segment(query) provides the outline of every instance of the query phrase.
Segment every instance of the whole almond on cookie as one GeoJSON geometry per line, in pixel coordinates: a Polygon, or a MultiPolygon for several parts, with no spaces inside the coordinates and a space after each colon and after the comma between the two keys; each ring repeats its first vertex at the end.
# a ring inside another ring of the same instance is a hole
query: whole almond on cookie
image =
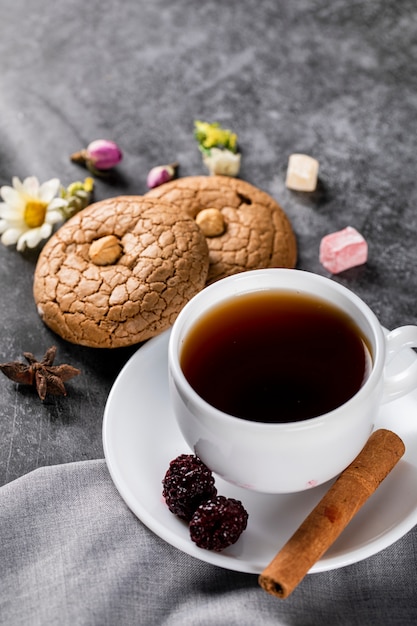
{"type": "Polygon", "coordinates": [[[97,265],[110,265],[116,262],[122,254],[122,247],[118,238],[114,235],[107,235],[92,242],[89,248],[89,256],[92,262],[97,265]]]}
{"type": "Polygon", "coordinates": [[[139,196],[121,196],[92,204],[65,223],[51,238],[44,247],[39,257],[34,278],[34,296],[38,311],[45,324],[64,339],[77,344],[99,348],[121,347],[141,342],[169,328],[183,307],[205,284],[209,265],[206,239],[197,224],[186,212],[161,200],[139,196]]]}
{"type": "Polygon", "coordinates": [[[290,221],[281,207],[270,195],[247,182],[236,178],[224,176],[197,176],[180,178],[150,190],[144,197],[158,198],[176,205],[198,221],[198,215],[207,209],[214,210],[221,214],[224,224],[214,236],[211,230],[207,236],[210,263],[207,284],[226,276],[246,270],[270,267],[279,267],[294,268],[296,261],[297,251],[296,240],[290,221]]]}

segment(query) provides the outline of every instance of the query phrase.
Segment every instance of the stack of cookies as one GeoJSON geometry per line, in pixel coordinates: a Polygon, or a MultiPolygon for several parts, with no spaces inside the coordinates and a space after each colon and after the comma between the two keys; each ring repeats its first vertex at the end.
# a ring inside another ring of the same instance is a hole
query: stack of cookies
{"type": "Polygon", "coordinates": [[[46,325],[68,342],[96,348],[115,348],[139,343],[169,328],[185,304],[206,285],[229,275],[248,270],[270,267],[294,267],[296,260],[296,241],[289,219],[275,200],[265,192],[242,180],[224,176],[197,176],[180,178],[155,188],[143,196],[120,196],[92,204],[65,223],[49,240],[40,254],[34,277],[34,295],[39,313],[46,325]]]}

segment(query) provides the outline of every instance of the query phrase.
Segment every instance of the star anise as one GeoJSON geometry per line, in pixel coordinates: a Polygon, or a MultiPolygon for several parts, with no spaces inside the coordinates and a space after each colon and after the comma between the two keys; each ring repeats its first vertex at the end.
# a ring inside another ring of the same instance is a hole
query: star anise
{"type": "Polygon", "coordinates": [[[24,351],[23,355],[29,364],[18,361],[0,364],[0,369],[9,379],[20,384],[35,386],[39,397],[43,401],[48,393],[55,395],[68,395],[63,383],[80,374],[80,370],[67,364],[62,364],[54,367],[53,363],[56,355],[56,346],[52,346],[46,352],[41,361],[38,361],[32,353],[24,351]]]}

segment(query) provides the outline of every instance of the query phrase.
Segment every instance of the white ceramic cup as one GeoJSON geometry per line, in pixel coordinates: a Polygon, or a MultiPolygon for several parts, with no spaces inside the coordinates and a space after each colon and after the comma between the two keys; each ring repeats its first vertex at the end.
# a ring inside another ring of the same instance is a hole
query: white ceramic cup
{"type": "Polygon", "coordinates": [[[386,335],[374,313],[358,296],[333,280],[305,271],[272,268],[245,272],[225,278],[203,289],[184,307],[173,326],[170,338],[168,359],[170,388],[173,409],[180,429],[187,443],[209,468],[228,482],[260,492],[283,493],[302,491],[336,477],[355,457],[363,447],[372,431],[379,407],[383,403],[399,397],[417,387],[417,360],[394,375],[387,375],[386,365],[399,351],[409,347],[417,347],[417,326],[403,326],[386,335]],[[325,414],[302,421],[286,423],[263,423],[244,420],[224,413],[210,405],[197,394],[185,378],[180,365],[180,356],[184,339],[197,320],[211,308],[238,295],[270,290],[293,291],[313,295],[336,305],[351,317],[367,339],[371,348],[373,363],[369,377],[357,393],[341,406],[325,414]]]}

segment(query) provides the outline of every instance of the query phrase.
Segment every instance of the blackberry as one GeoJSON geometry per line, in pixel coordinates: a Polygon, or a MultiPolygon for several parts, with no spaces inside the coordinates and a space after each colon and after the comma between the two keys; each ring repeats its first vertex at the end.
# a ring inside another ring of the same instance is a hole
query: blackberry
{"type": "Polygon", "coordinates": [[[189,526],[191,539],[201,548],[214,551],[219,552],[236,542],[247,525],[248,514],[240,501],[222,496],[216,496],[210,500],[201,504],[197,509],[192,517],[189,526]]]}
{"type": "Polygon", "coordinates": [[[194,512],[201,503],[217,495],[217,490],[214,484],[214,478],[208,467],[197,457],[193,455],[182,454],[172,461],[168,469],[162,482],[163,486],[163,495],[170,511],[185,521],[189,522],[194,512]]]}

